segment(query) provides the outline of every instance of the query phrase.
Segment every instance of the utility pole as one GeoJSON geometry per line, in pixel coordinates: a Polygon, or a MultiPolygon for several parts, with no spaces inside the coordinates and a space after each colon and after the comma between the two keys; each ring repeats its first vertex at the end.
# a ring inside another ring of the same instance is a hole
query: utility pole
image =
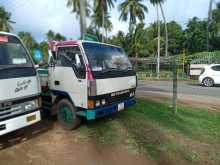
{"type": "Polygon", "coordinates": [[[79,1],[80,3],[80,24],[81,38],[82,40],[84,38],[84,34],[85,35],[87,30],[85,29],[87,28],[86,21],[86,9],[87,1],[85,0],[81,0],[79,1]]]}
{"type": "Polygon", "coordinates": [[[160,24],[159,9],[159,5],[157,5],[157,16],[158,30],[158,43],[157,58],[157,79],[160,79],[160,24]]]}
{"type": "Polygon", "coordinates": [[[173,65],[172,69],[173,67],[173,93],[172,102],[173,114],[176,115],[177,113],[177,69],[176,58],[174,58],[172,62],[172,67],[173,65]]]}
{"type": "Polygon", "coordinates": [[[165,57],[168,57],[168,49],[169,45],[168,32],[167,22],[166,19],[163,7],[161,3],[159,3],[159,4],[161,11],[164,22],[165,32],[165,41],[166,39],[165,43],[166,41],[165,46],[165,57]]]}
{"type": "Polygon", "coordinates": [[[208,50],[209,52],[210,47],[209,40],[209,29],[212,16],[212,10],[213,0],[210,0],[209,9],[208,17],[207,24],[206,39],[207,52],[208,50]]]}

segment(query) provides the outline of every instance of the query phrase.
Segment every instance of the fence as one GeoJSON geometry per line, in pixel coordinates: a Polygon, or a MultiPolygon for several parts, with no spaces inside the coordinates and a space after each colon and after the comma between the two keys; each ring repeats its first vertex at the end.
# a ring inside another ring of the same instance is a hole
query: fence
{"type": "MultiPolygon", "coordinates": [[[[160,60],[160,78],[163,79],[171,79],[172,77],[173,63],[175,60],[176,71],[177,69],[177,75],[178,79],[187,79],[191,78],[193,79],[197,79],[200,74],[202,69],[205,65],[216,64],[220,64],[220,52],[201,52],[203,53],[199,53],[187,56],[183,54],[174,56],[166,57],[161,57],[160,60]]],[[[140,79],[151,78],[156,78],[157,76],[157,58],[155,57],[152,57],[148,58],[138,58],[137,60],[137,64],[138,64],[136,69],[138,73],[138,75],[140,79]]],[[[130,58],[131,62],[135,65],[136,59],[135,58],[130,58]]]]}

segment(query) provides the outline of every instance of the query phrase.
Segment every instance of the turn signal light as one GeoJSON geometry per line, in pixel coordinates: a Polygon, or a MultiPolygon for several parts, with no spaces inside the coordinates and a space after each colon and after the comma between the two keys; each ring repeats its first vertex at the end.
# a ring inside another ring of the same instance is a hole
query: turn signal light
{"type": "Polygon", "coordinates": [[[94,105],[94,101],[92,100],[88,100],[87,104],[88,108],[89,109],[93,109],[95,104],[94,105]]]}

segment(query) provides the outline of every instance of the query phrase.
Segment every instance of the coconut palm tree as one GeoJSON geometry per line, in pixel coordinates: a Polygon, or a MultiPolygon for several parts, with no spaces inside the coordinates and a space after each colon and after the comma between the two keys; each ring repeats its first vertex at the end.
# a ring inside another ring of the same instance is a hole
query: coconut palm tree
{"type": "Polygon", "coordinates": [[[31,34],[32,33],[26,32],[19,32],[18,35],[20,37],[24,44],[27,48],[33,57],[33,49],[38,47],[38,44],[31,34]]]}
{"type": "Polygon", "coordinates": [[[137,25],[134,31],[134,33],[132,33],[131,41],[130,45],[135,54],[135,67],[137,70],[138,63],[138,59],[140,50],[144,49],[145,43],[144,45],[145,39],[146,34],[145,36],[145,34],[146,32],[144,28],[144,24],[142,23],[141,23],[137,25]]]}
{"type": "MultiPolygon", "coordinates": [[[[104,36],[104,30],[106,35],[106,36],[105,36],[107,40],[107,34],[107,33],[109,29],[110,26],[112,26],[112,23],[110,21],[110,17],[108,11],[109,9],[114,8],[114,2],[116,2],[116,0],[94,0],[94,16],[99,16],[96,18],[102,19],[98,22],[102,22],[102,26],[101,26],[103,29],[103,35],[101,36],[104,36]],[[105,19],[108,19],[106,22],[105,19]]],[[[104,38],[102,38],[102,41],[104,41],[104,38]]]]}
{"type": "Polygon", "coordinates": [[[89,16],[90,12],[90,7],[88,3],[87,4],[87,0],[67,0],[67,7],[72,9],[71,11],[72,13],[76,13],[77,16],[80,16],[80,25],[81,37],[83,40],[84,34],[86,34],[86,27],[87,29],[86,22],[86,16],[89,16]]]}
{"type": "Polygon", "coordinates": [[[109,14],[107,14],[109,13],[105,14],[105,18],[104,21],[105,19],[104,23],[105,35],[107,41],[108,38],[108,32],[112,31],[113,27],[113,25],[110,19],[111,18],[109,14]]]}
{"type": "Polygon", "coordinates": [[[113,25],[110,19],[110,15],[108,14],[109,13],[105,14],[105,18],[103,20],[103,16],[104,14],[102,12],[98,11],[94,13],[91,18],[92,18],[91,25],[91,27],[97,30],[98,32],[100,28],[102,28],[106,31],[104,32],[103,30],[102,37],[102,41],[104,41],[104,34],[105,32],[105,37],[107,40],[108,34],[109,33],[107,32],[112,31],[113,27],[113,25]],[[104,20],[104,24],[103,22],[104,20]]]}
{"type": "MultiPolygon", "coordinates": [[[[150,0],[150,4],[151,2],[155,7],[157,4],[157,8],[159,6],[161,11],[164,22],[165,30],[165,41],[166,39],[165,43],[166,41],[165,45],[166,49],[165,47],[165,56],[168,56],[168,32],[166,19],[163,7],[162,4],[166,1],[164,0],[150,0]]],[[[159,23],[159,20],[158,21],[159,23]]]]}
{"type": "Polygon", "coordinates": [[[119,19],[126,22],[129,18],[129,30],[131,33],[133,29],[137,22],[137,19],[142,22],[145,18],[145,13],[148,12],[148,8],[145,5],[141,3],[144,0],[126,0],[119,5],[119,10],[121,13],[119,19]]]}
{"type": "Polygon", "coordinates": [[[0,7],[0,31],[4,31],[9,32],[13,29],[12,28],[11,24],[16,22],[11,21],[11,13],[7,12],[4,7],[0,7]]]}
{"type": "Polygon", "coordinates": [[[49,41],[54,40],[55,36],[55,33],[51,30],[49,30],[46,34],[47,40],[49,41]]]}
{"type": "Polygon", "coordinates": [[[66,40],[66,37],[59,33],[55,33],[54,31],[50,30],[46,33],[46,37],[48,41],[56,40],[57,41],[62,41],[66,40]]]}

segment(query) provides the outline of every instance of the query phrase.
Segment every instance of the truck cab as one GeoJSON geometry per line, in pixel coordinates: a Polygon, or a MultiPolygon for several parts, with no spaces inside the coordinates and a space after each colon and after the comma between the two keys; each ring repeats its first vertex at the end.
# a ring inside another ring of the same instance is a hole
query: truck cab
{"type": "Polygon", "coordinates": [[[55,42],[50,42],[50,52],[51,56],[49,64],[49,74],[48,83],[51,95],[52,95],[52,113],[58,115],[58,119],[66,129],[75,129],[79,125],[81,117],[84,117],[88,120],[93,120],[125,109],[134,104],[135,104],[135,92],[137,84],[137,79],[136,74],[127,56],[122,48],[112,45],[97,42],[85,41],[67,41],[55,42]]]}
{"type": "Polygon", "coordinates": [[[19,38],[15,35],[8,33],[0,32],[0,136],[38,122],[41,120],[40,111],[40,94],[41,90],[34,64],[28,52],[24,46],[19,38]]]}

